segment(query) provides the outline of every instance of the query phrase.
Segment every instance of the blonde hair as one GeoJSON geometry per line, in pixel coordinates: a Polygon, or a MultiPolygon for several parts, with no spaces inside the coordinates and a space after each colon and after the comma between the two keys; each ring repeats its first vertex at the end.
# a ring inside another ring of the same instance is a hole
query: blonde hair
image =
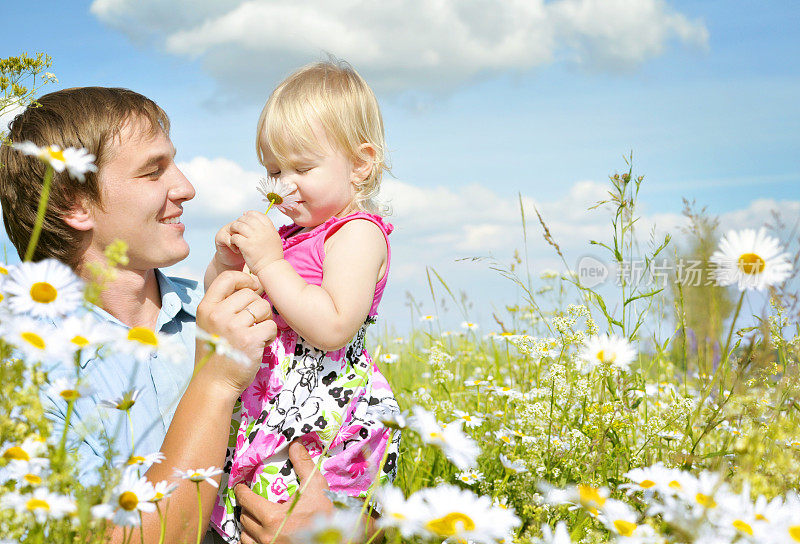
{"type": "Polygon", "coordinates": [[[377,198],[383,173],[389,170],[382,117],[376,97],[364,79],[346,62],[332,59],[302,67],[288,77],[272,92],[258,119],[256,145],[259,161],[265,166],[264,150],[269,149],[280,164],[291,164],[291,156],[302,150],[320,151],[320,144],[314,135],[311,124],[315,119],[322,125],[330,142],[355,161],[366,161],[373,165],[365,179],[355,185],[354,205],[359,210],[374,213],[386,213],[387,209],[378,202],[377,198]],[[365,142],[375,149],[374,158],[362,152],[360,148],[365,142]]]}

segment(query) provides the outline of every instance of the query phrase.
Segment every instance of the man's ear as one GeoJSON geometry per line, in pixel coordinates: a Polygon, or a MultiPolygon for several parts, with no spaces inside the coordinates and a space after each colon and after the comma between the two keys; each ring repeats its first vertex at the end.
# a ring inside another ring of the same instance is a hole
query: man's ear
{"type": "Polygon", "coordinates": [[[74,205],[70,211],[62,215],[62,219],[67,225],[78,231],[86,231],[91,230],[94,226],[91,209],[85,199],[80,199],[80,201],[74,205]]]}
{"type": "Polygon", "coordinates": [[[370,176],[375,166],[375,159],[377,155],[377,151],[373,145],[369,143],[364,143],[359,146],[358,153],[358,158],[355,159],[353,166],[353,170],[354,182],[361,182],[370,176]]]}

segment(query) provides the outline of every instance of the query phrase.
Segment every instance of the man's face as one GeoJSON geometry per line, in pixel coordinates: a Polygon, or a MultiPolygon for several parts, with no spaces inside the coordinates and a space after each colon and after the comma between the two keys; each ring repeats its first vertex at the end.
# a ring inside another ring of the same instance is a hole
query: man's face
{"type": "Polygon", "coordinates": [[[195,189],[174,163],[175,150],[169,138],[160,130],[151,133],[148,120],[134,119],[124,125],[119,135],[109,147],[108,158],[100,168],[99,175],[102,207],[91,205],[92,228],[90,246],[85,257],[99,257],[107,245],[117,239],[123,239],[128,245],[129,269],[140,271],[170,266],[189,256],[189,246],[182,236],[186,226],[180,222],[183,203],[195,196],[195,189]]]}

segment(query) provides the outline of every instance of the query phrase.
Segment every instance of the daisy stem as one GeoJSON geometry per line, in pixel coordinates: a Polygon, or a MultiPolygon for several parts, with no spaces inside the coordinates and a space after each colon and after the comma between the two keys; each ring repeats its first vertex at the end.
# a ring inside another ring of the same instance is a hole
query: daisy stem
{"type": "Polygon", "coordinates": [[[160,532],[158,544],[164,544],[166,526],[165,521],[163,514],[160,509],[160,505],[156,502],[156,508],[159,516],[160,524],[160,532]]]}
{"type": "MultiPolygon", "coordinates": [[[[389,437],[375,476],[375,480],[369,489],[360,513],[359,518],[363,518],[368,505],[369,507],[371,516],[372,508],[370,501],[376,488],[380,483],[380,476],[386,460],[388,456],[389,448],[391,444],[393,436],[393,430],[389,429],[389,437]]],[[[365,543],[368,544],[376,537],[377,532],[365,543]]],[[[365,537],[369,529],[369,524],[365,523],[365,537]]],[[[350,538],[347,544],[350,544],[351,540],[350,538]]]]}
{"type": "Polygon", "coordinates": [[[39,239],[43,224],[52,182],[54,175],[54,171],[52,167],[48,165],[43,181],[42,190],[38,207],[36,220],[34,225],[24,259],[27,263],[32,258],[39,239]]]}
{"type": "Polygon", "coordinates": [[[69,428],[70,421],[74,408],[74,400],[68,400],[67,412],[65,417],[64,426],[59,443],[58,449],[56,457],[59,461],[63,460],[65,453],[65,448],[67,436],[67,432],[69,428]]]}
{"type": "Polygon", "coordinates": [[[270,210],[272,208],[276,201],[272,199],[269,200],[269,205],[267,209],[264,213],[266,215],[270,210]]]}
{"type": "Polygon", "coordinates": [[[734,315],[729,331],[728,335],[726,340],[725,349],[722,355],[721,361],[723,364],[727,362],[727,357],[728,359],[730,345],[734,328],[743,303],[743,299],[745,295],[746,291],[742,290],[734,315]]]}
{"type": "Polygon", "coordinates": [[[130,433],[131,441],[131,456],[134,454],[135,450],[134,432],[133,428],[132,419],[130,411],[130,409],[127,409],[126,412],[129,424],[130,433]]]}
{"type": "Polygon", "coordinates": [[[201,494],[199,489],[200,485],[200,482],[196,482],[196,486],[198,501],[198,524],[196,544],[200,544],[201,540],[203,526],[202,523],[203,518],[202,511],[202,503],[201,494]]]}
{"type": "Polygon", "coordinates": [[[140,509],[139,513],[140,521],[140,528],[139,532],[140,536],[140,544],[144,544],[144,540],[143,519],[143,515],[140,509]]]}

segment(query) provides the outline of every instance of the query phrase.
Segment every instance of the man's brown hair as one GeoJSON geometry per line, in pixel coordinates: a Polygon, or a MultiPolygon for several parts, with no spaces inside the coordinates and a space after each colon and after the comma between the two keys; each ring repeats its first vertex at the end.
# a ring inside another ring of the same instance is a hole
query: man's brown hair
{"type": "MultiPolygon", "coordinates": [[[[87,239],[86,234],[67,225],[62,219],[82,199],[98,206],[102,205],[99,175],[105,162],[111,158],[111,145],[123,126],[132,119],[143,119],[148,121],[153,132],[160,130],[169,135],[169,119],[165,112],[153,101],[135,92],[120,88],[84,87],[61,90],[45,95],[38,99],[39,107],[28,107],[10,123],[8,137],[15,143],[30,141],[39,146],[57,145],[63,149],[69,147],[84,148],[96,157],[97,173],[87,172],[84,183],[70,178],[67,172],[55,173],[40,238],[33,256],[34,261],[54,257],[76,269],[87,239]]],[[[0,200],[5,228],[20,257],[25,253],[36,218],[46,166],[36,158],[25,155],[3,144],[0,148],[0,200]]]]}

